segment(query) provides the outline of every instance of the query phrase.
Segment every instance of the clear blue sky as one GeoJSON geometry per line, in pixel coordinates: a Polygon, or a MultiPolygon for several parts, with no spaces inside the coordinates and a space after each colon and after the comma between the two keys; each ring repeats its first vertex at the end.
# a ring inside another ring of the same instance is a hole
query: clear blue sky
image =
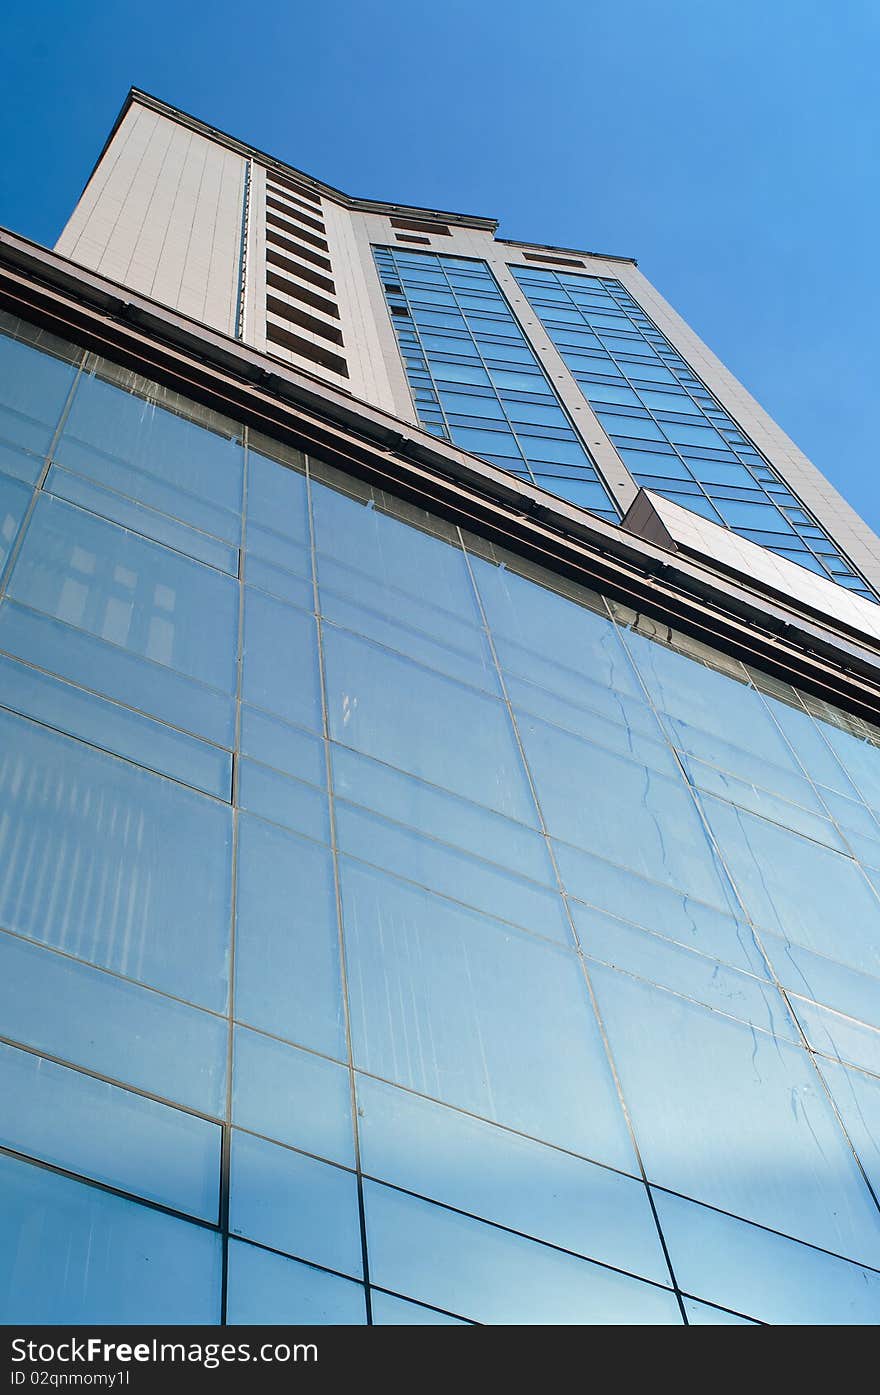
{"type": "Polygon", "coordinates": [[[871,524],[880,532],[880,448],[874,415],[880,365],[878,243],[880,120],[880,4],[871,0],[436,0],[432,7],[402,0],[173,0],[6,0],[0,28],[3,57],[0,223],[47,245],[55,242],[130,85],[136,85],[352,193],[499,217],[502,235],[638,256],[642,269],[871,524]]]}

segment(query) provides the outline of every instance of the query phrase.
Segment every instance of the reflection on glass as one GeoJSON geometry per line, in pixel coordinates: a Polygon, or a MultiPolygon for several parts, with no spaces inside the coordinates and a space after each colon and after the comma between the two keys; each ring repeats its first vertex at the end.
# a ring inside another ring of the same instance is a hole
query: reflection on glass
{"type": "Polygon", "coordinates": [[[38,457],[46,454],[76,371],[72,365],[4,334],[0,334],[0,439],[31,451],[38,457]]]}
{"type": "Polygon", "coordinates": [[[0,712],[0,905],[0,924],[209,1008],[223,1010],[226,1004],[231,872],[231,816],[227,807],[28,721],[0,712]]]}
{"type": "Polygon", "coordinates": [[[670,1281],[643,1183],[387,1084],[360,1075],[357,1088],[362,1165],[366,1174],[528,1235],[664,1284],[670,1281]]]}
{"type": "Polygon", "coordinates": [[[131,652],[227,692],[234,691],[237,624],[237,588],[233,579],[46,494],[39,498],[11,578],[9,594],[21,602],[131,652]],[[205,614],[213,617],[210,626],[204,624],[205,614]]]}
{"type": "Polygon", "coordinates": [[[237,1240],[229,1240],[227,1319],[228,1323],[248,1325],[366,1325],[365,1303],[362,1285],[237,1240]]]}
{"type": "Polygon", "coordinates": [[[372,1325],[413,1325],[417,1326],[440,1325],[468,1325],[463,1319],[457,1318],[428,1307],[392,1296],[373,1288],[371,1294],[372,1325]]]}
{"type": "Polygon", "coordinates": [[[337,923],[330,852],[249,815],[241,815],[239,826],[235,1009],[238,1019],[335,1057],[345,1056],[337,923]]]}
{"type": "Polygon", "coordinates": [[[217,1223],[220,1173],[220,1128],[215,1124],[21,1050],[0,1043],[0,1091],[5,1103],[5,1115],[0,1127],[0,1140],[6,1147],[205,1220],[217,1223]]]}
{"type": "Polygon", "coordinates": [[[215,1324],[220,1321],[220,1234],[38,1167],[0,1155],[0,1300],[6,1322],[25,1325],[42,1324],[215,1324]]]}
{"type": "Polygon", "coordinates": [[[231,1232],[355,1277],[362,1276],[362,1260],[356,1175],[250,1134],[235,1131],[233,1138],[230,1213],[231,1232]]]}
{"type": "Polygon", "coordinates": [[[225,1095],[227,1032],[225,1020],[6,933],[0,935],[0,1008],[6,1036],[64,1060],[216,1116],[222,1114],[225,1095]],[[53,1012],[45,1011],[51,1001],[53,1012]]]}
{"type": "Polygon", "coordinates": [[[532,826],[536,821],[528,786],[507,713],[501,703],[352,635],[327,626],[324,633],[328,711],[331,736],[339,742],[532,826]],[[406,693],[406,703],[389,704],[389,693],[406,693]]]}
{"type": "Polygon", "coordinates": [[[683,1290],[768,1324],[831,1325],[862,1323],[875,1325],[880,1317],[880,1275],[828,1254],[678,1197],[654,1189],[653,1195],[677,1280],[683,1290]]]}
{"type": "Polygon", "coordinates": [[[243,699],[257,707],[264,708],[289,722],[320,730],[321,721],[315,624],[312,616],[251,588],[246,588],[242,690],[243,699]]]}
{"type": "MultiPolygon", "coordinates": [[[[10,1103],[1,1144],[36,1162],[0,1161],[5,1182],[0,1317],[7,1321],[219,1321],[221,1233],[166,1216],[137,1198],[216,1225],[229,1047],[232,1051],[232,1226],[227,1283],[230,1322],[366,1322],[355,1159],[365,1168],[374,1322],[387,1325],[498,1321],[679,1322],[660,1232],[692,1323],[877,1322],[880,1090],[880,735],[867,723],[472,538],[467,558],[452,527],[311,460],[249,441],[244,428],[108,365],[78,378],[64,359],[0,337],[0,560],[21,545],[0,610],[0,1036],[0,1071],[10,1103]],[[66,402],[71,409],[25,533],[21,526],[66,402]],[[656,1219],[635,1156],[628,1119],[656,1196],[656,1219]]],[[[415,344],[443,368],[425,412],[509,470],[511,441],[534,477],[596,508],[595,481],[570,478],[567,429],[519,341],[499,338],[484,274],[465,258],[438,267],[399,251],[388,267],[406,270],[415,344]]],[[[696,381],[678,383],[649,337],[627,340],[615,295],[601,282],[561,290],[554,313],[611,426],[643,437],[620,447],[632,469],[665,471],[678,490],[697,472],[713,498],[760,467],[741,439],[712,460],[699,456],[718,424],[696,381]],[[672,394],[689,419],[671,423],[672,394]]],[[[731,497],[722,506],[733,522],[754,505],[731,497]]]]}
{"type": "Polygon", "coordinates": [[[341,868],[355,1063],[361,1068],[524,1132],[632,1172],[636,1164],[578,962],[571,953],[345,859],[341,868]]]}
{"type": "Polygon", "coordinates": [[[681,1324],[678,1304],[671,1292],[531,1241],[369,1181],[364,1184],[368,1242],[371,1258],[371,1275],[378,1284],[484,1323],[521,1324],[681,1324]]]}
{"type": "Polygon", "coordinates": [[[350,1167],[355,1166],[352,1132],[350,1076],[346,1067],[267,1036],[239,1027],[235,1032],[233,1118],[239,1126],[350,1167]]]}
{"type": "Polygon", "coordinates": [[[634,1116],[643,1159],[649,1180],[816,1245],[875,1266],[880,1260],[880,1217],[808,1058],[802,1049],[625,975],[595,965],[592,976],[625,1096],[634,1116]]]}

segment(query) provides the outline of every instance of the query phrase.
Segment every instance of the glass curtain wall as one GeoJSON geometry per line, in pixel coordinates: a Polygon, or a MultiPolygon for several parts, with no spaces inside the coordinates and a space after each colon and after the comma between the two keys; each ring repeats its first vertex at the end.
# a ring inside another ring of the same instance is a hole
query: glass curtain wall
{"type": "Polygon", "coordinates": [[[875,731],[732,661],[559,580],[91,356],[6,321],[0,378],[0,732],[0,1311],[6,1323],[876,1323],[880,1309],[880,752],[875,731]]]}
{"type": "Polygon", "coordinates": [[[432,432],[533,483],[617,523],[620,516],[541,365],[517,323],[485,261],[375,247],[374,255],[420,422],[432,432]]]}
{"type": "Polygon", "coordinates": [[[878,599],[816,521],[618,280],[530,267],[509,268],[637,483],[868,599],[878,599]]]}

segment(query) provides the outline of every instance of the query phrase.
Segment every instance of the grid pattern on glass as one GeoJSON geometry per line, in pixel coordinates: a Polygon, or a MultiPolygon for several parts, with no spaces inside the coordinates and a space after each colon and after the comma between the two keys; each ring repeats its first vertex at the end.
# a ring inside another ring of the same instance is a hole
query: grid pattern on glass
{"type": "Polygon", "coordinates": [[[880,1300],[880,734],[663,626],[661,643],[644,618],[494,550],[405,505],[81,356],[78,373],[38,410],[49,440],[28,499],[18,502],[0,600],[0,1293],[7,1322],[377,1323],[520,1322],[878,1322],[880,1300]],[[199,492],[198,460],[213,460],[222,501],[199,492]],[[201,556],[212,501],[213,539],[235,552],[201,556]],[[73,503],[61,472],[96,488],[73,503]],[[205,621],[201,645],[188,639],[194,611],[205,621]],[[44,520],[65,509],[60,533],[44,520]]]}
{"type": "Polygon", "coordinates": [[[522,290],[637,483],[874,602],[877,598],[859,574],[625,288],[617,279],[528,267],[510,267],[522,290]]]}
{"type": "Polygon", "coordinates": [[[486,263],[475,260],[375,246],[374,255],[420,421],[429,431],[601,516],[617,522],[619,514],[530,346],[519,328],[486,263]]]}

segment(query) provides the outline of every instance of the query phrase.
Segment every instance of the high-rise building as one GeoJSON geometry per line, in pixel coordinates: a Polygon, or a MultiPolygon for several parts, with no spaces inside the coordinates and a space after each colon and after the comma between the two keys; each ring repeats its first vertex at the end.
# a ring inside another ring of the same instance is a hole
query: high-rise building
{"type": "Polygon", "coordinates": [[[138,91],[131,93],[55,251],[0,232],[0,1098],[0,1313],[11,1323],[875,1323],[880,1302],[880,541],[625,258],[498,239],[494,220],[351,197],[138,91]]]}

